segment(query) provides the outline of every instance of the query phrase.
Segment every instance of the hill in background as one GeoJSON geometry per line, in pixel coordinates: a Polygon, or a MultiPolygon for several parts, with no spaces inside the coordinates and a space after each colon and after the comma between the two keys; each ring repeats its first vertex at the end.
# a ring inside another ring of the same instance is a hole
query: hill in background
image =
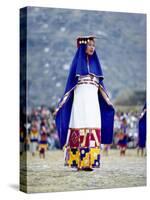
{"type": "MultiPolygon", "coordinates": [[[[146,85],[146,15],[141,14],[110,12],[63,9],[28,7],[27,16],[27,50],[28,80],[28,104],[30,107],[44,104],[50,106],[56,106],[59,99],[64,92],[66,81],[71,63],[76,50],[76,37],[80,35],[95,35],[100,38],[96,40],[96,50],[99,57],[105,78],[104,83],[113,101],[122,101],[125,97],[129,100],[131,92],[137,99],[136,90],[145,95],[146,85]]],[[[144,97],[140,103],[144,103],[144,97]]],[[[23,23],[23,17],[20,22],[23,23]]]]}

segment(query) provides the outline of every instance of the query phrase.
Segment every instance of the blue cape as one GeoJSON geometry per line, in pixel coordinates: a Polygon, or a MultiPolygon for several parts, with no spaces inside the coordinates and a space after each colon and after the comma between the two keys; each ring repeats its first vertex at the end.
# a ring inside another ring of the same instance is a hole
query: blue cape
{"type": "MultiPolygon", "coordinates": [[[[87,57],[85,52],[86,46],[85,44],[81,44],[76,53],[71,66],[67,82],[64,94],[59,103],[56,110],[58,110],[55,121],[56,121],[56,125],[60,141],[61,148],[65,145],[67,137],[71,112],[73,102],[74,92],[74,88],[76,87],[78,80],[78,76],[92,74],[99,78],[99,86],[103,87],[103,91],[106,95],[108,97],[102,81],[104,77],[103,76],[100,63],[96,53],[96,51],[95,50],[93,55],[89,57],[89,68],[87,65],[87,57]],[[69,94],[67,100],[61,105],[63,101],[64,97],[67,93],[69,94]]],[[[100,108],[101,118],[101,143],[106,144],[111,144],[112,142],[113,135],[114,113],[115,112],[113,106],[108,104],[99,89],[98,95],[100,108]]]]}
{"type": "Polygon", "coordinates": [[[139,121],[139,139],[138,137],[139,141],[138,139],[138,145],[140,148],[144,148],[146,145],[146,103],[143,109],[143,113],[144,112],[142,116],[139,121]]]}

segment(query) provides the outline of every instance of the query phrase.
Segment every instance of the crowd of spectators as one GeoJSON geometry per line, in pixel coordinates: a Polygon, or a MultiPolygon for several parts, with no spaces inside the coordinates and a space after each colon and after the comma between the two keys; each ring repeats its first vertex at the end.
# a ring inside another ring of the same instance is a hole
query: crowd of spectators
{"type": "Polygon", "coordinates": [[[59,149],[60,147],[58,135],[56,129],[54,118],[52,112],[53,114],[53,110],[45,106],[41,106],[41,107],[34,108],[30,111],[28,111],[26,118],[27,123],[25,124],[21,123],[20,128],[20,150],[21,154],[23,151],[29,151],[34,155],[36,150],[42,151],[40,147],[41,146],[46,146],[46,150],[50,150],[59,149]]]}
{"type": "MultiPolygon", "coordinates": [[[[24,151],[29,151],[34,155],[36,151],[39,151],[39,153],[44,152],[42,151],[49,150],[60,149],[60,147],[58,135],[53,114],[54,110],[51,109],[45,106],[41,106],[36,108],[32,108],[30,112],[29,110],[26,117],[27,124],[22,124],[21,122],[20,129],[20,151],[21,155],[24,151]]],[[[114,133],[113,142],[111,146],[111,148],[116,148],[118,147],[118,143],[122,134],[126,135],[127,148],[135,148],[137,147],[138,139],[138,127],[139,113],[135,112],[121,112],[117,111],[115,115],[114,126],[114,133]]]]}

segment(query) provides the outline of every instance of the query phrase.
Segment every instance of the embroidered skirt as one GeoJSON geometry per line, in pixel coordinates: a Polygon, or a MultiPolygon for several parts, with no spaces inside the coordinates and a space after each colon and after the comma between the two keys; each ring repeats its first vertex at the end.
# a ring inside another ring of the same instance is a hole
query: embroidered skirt
{"type": "Polygon", "coordinates": [[[74,91],[74,98],[73,103],[70,120],[67,141],[66,140],[65,159],[65,165],[67,166],[79,168],[81,169],[88,168],[100,167],[100,143],[101,123],[101,119],[99,103],[98,98],[98,89],[95,85],[89,84],[81,84],[83,85],[78,85],[74,91]]]}
{"type": "Polygon", "coordinates": [[[65,150],[65,164],[66,166],[75,167],[81,169],[89,168],[100,167],[100,129],[74,129],[70,128],[69,131],[69,137],[68,144],[65,150]]]}

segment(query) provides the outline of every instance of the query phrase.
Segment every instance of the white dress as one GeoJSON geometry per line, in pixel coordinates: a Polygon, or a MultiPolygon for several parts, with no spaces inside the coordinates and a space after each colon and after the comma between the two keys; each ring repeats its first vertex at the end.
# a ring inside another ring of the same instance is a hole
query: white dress
{"type": "Polygon", "coordinates": [[[100,128],[101,130],[101,117],[99,104],[98,97],[98,88],[95,83],[98,85],[98,78],[94,77],[92,79],[90,75],[85,75],[87,76],[80,76],[78,79],[79,82],[77,82],[82,84],[78,84],[74,91],[74,96],[70,119],[69,128],[100,128]]]}

